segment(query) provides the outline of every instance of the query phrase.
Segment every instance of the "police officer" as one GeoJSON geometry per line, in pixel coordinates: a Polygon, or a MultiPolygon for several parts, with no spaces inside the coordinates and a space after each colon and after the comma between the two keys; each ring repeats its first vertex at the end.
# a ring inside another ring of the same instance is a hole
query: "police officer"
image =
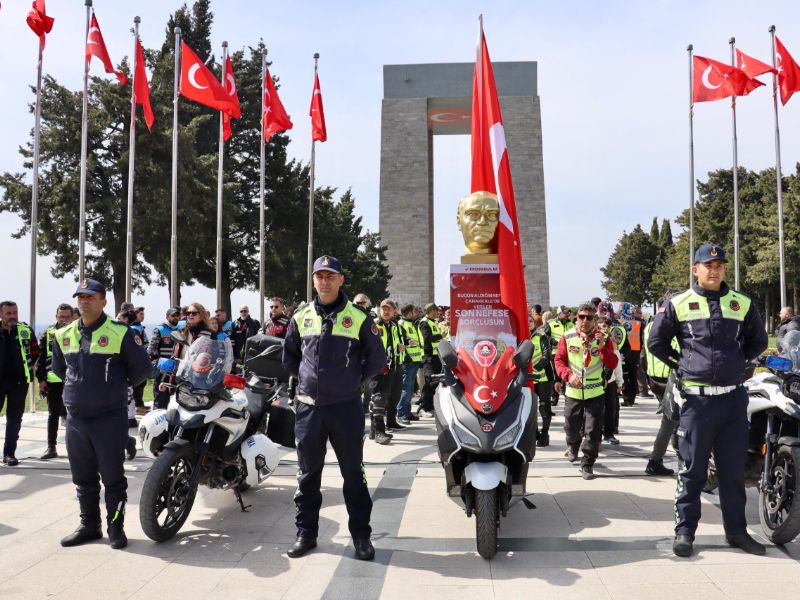
{"type": "MultiPolygon", "coordinates": [[[[155,368],[160,358],[170,358],[174,356],[176,340],[170,335],[176,330],[180,317],[180,309],[173,307],[166,311],[164,322],[153,330],[147,348],[148,356],[155,368]]],[[[154,379],[153,383],[154,409],[165,409],[169,402],[169,391],[160,391],[159,386],[165,376],[159,373],[154,379]]]]}
{"type": "Polygon", "coordinates": [[[594,479],[593,466],[598,454],[602,436],[602,420],[604,405],[604,367],[614,370],[619,360],[612,340],[595,327],[595,307],[590,303],[584,303],[578,308],[575,329],[565,334],[560,340],[555,357],[555,366],[561,379],[566,382],[564,414],[565,429],[569,462],[577,461],[579,446],[583,453],[581,464],[582,478],[589,480],[594,479]]]}
{"type": "MultiPolygon", "coordinates": [[[[550,359],[551,351],[549,338],[545,333],[543,324],[532,331],[531,338],[534,350],[531,361],[534,386],[534,391],[538,398],[538,408],[542,423],[537,435],[536,443],[538,447],[549,447],[549,428],[553,415],[551,400],[552,386],[554,377],[550,359]]],[[[536,323],[531,319],[532,324],[536,323]]]]}
{"type": "Polygon", "coordinates": [[[407,425],[412,421],[420,419],[411,412],[411,403],[418,371],[423,359],[423,342],[416,321],[417,313],[414,304],[407,304],[401,308],[402,317],[398,324],[404,332],[406,344],[402,378],[402,392],[397,408],[397,419],[400,424],[407,425]]]}
{"type": "Polygon", "coordinates": [[[48,407],[47,434],[47,451],[40,457],[41,461],[58,457],[56,448],[59,419],[67,414],[63,405],[63,380],[52,372],[52,361],[53,345],[55,341],[55,332],[72,322],[72,307],[68,304],[60,304],[55,312],[56,323],[47,329],[40,339],[40,349],[43,359],[38,360],[36,373],[40,393],[46,396],[48,407]]]}
{"type": "Polygon", "coordinates": [[[5,436],[3,448],[3,464],[10,466],[17,466],[19,462],[15,455],[23,416],[25,399],[33,374],[33,369],[39,355],[39,347],[34,333],[27,324],[18,321],[18,308],[15,302],[6,300],[0,303],[0,410],[7,405],[5,436]]]}
{"type": "Polygon", "coordinates": [[[345,280],[339,261],[331,256],[320,256],[313,265],[313,281],[318,297],[293,315],[284,344],[283,364],[289,373],[299,378],[295,403],[296,407],[295,433],[299,467],[297,491],[295,495],[297,538],[286,554],[292,558],[301,556],[317,546],[319,512],[322,500],[320,485],[328,440],[336,454],[343,479],[343,493],[349,516],[349,527],[358,559],[371,561],[374,557],[370,523],[372,504],[363,469],[364,416],[360,398],[361,384],[385,369],[387,359],[377,326],[363,310],[349,302],[341,288],[345,280]]]}
{"type": "Polygon", "coordinates": [[[676,522],[673,550],[677,556],[691,556],[701,509],[700,494],[706,482],[709,457],[713,449],[719,481],[719,494],[727,543],[752,554],[765,554],[765,547],[750,537],[746,530],[744,472],[748,440],[747,393],[743,385],[746,362],[755,359],[767,346],[768,340],[761,317],[749,297],[728,287],[724,280],[726,268],[725,252],[718,244],[703,244],[695,253],[692,272],[697,282],[688,290],[671,298],[664,311],[656,317],[647,349],[671,368],[675,368],[683,400],[678,431],[680,454],[685,464],[679,473],[675,504],[676,522]],[[676,351],[670,343],[676,337],[681,351],[676,351]]]}
{"type": "Polygon", "coordinates": [[[418,327],[423,343],[423,356],[422,365],[424,380],[424,384],[420,393],[418,414],[427,417],[433,417],[434,403],[433,399],[437,383],[431,380],[434,375],[441,373],[442,367],[438,352],[437,345],[443,338],[441,329],[437,321],[439,310],[438,306],[432,302],[425,306],[425,316],[419,320],[418,327]]]}
{"type": "Polygon", "coordinates": [[[105,287],[96,280],[84,279],[75,292],[82,315],[80,319],[55,332],[52,367],[54,373],[64,381],[64,403],[68,413],[66,443],[73,482],[76,486],[80,510],[80,525],[74,532],[61,540],[61,546],[73,546],[102,537],[100,505],[100,477],[104,484],[109,541],[113,549],[123,548],[128,544],[124,529],[124,520],[127,486],[123,465],[127,436],[127,388],[146,380],[152,366],[138,336],[129,326],[112,320],[102,311],[107,304],[105,287]]]}

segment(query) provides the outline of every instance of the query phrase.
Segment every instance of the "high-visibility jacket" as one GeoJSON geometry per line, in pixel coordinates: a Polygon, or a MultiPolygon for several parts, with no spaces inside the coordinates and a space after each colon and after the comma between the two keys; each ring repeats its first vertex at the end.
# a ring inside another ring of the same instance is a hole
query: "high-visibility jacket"
{"type": "Polygon", "coordinates": [[[637,319],[629,321],[625,321],[624,327],[626,328],[627,336],[631,351],[636,352],[641,350],[642,323],[637,319]]]}
{"type": "Polygon", "coordinates": [[[417,363],[421,362],[423,353],[422,340],[420,333],[417,326],[413,321],[402,319],[399,323],[400,327],[404,330],[406,338],[406,345],[405,354],[412,362],[417,363]]]}
{"type": "Polygon", "coordinates": [[[571,321],[564,322],[557,318],[549,320],[547,324],[550,328],[553,348],[557,347],[562,336],[568,332],[574,329],[574,323],[571,321]]]}
{"type": "Polygon", "coordinates": [[[378,329],[385,352],[387,356],[387,363],[391,368],[395,368],[402,364],[403,356],[399,348],[402,343],[402,336],[398,324],[393,321],[385,322],[380,318],[376,318],[375,323],[378,329]]]}
{"type": "Polygon", "coordinates": [[[549,341],[546,335],[542,334],[538,328],[532,333],[531,338],[534,350],[531,361],[533,378],[535,383],[543,383],[549,381],[546,370],[544,366],[536,368],[542,361],[543,357],[549,360],[550,352],[549,341]]]}
{"type": "Polygon", "coordinates": [[[604,366],[601,356],[601,348],[596,339],[592,338],[588,343],[589,364],[585,366],[584,344],[579,334],[575,330],[564,335],[567,349],[568,364],[573,373],[581,378],[582,387],[575,388],[566,383],[565,395],[573,399],[580,400],[595,398],[604,394],[603,370],[604,366]]]}
{"type": "MultiPolygon", "coordinates": [[[[645,326],[643,337],[646,356],[645,372],[651,377],[663,379],[667,379],[671,370],[668,365],[656,357],[650,352],[646,350],[653,326],[653,320],[645,326]]],[[[673,337],[672,346],[678,353],[680,349],[677,339],[673,337]]]]}
{"type": "Polygon", "coordinates": [[[423,342],[423,350],[425,356],[438,356],[438,351],[437,344],[443,339],[441,329],[436,321],[427,317],[423,317],[419,322],[419,329],[423,342]]]}
{"type": "Polygon", "coordinates": [[[55,333],[58,328],[54,325],[46,330],[44,338],[45,338],[45,346],[44,350],[46,377],[46,382],[51,383],[60,383],[64,381],[54,373],[52,371],[52,366],[53,344],[55,340],[55,333]]]}
{"type": "Polygon", "coordinates": [[[34,363],[38,356],[38,344],[31,329],[26,323],[18,322],[16,326],[16,336],[19,344],[21,355],[21,360],[25,383],[30,384],[32,380],[34,363]]]}

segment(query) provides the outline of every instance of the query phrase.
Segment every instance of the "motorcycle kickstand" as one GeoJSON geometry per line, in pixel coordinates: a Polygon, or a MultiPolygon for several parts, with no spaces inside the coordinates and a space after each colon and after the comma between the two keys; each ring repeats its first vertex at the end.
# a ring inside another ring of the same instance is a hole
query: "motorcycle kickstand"
{"type": "Polygon", "coordinates": [[[241,512],[250,512],[246,509],[253,507],[250,505],[245,506],[241,495],[241,493],[241,492],[238,487],[238,486],[234,488],[234,492],[237,500],[240,505],[241,509],[241,512]]]}

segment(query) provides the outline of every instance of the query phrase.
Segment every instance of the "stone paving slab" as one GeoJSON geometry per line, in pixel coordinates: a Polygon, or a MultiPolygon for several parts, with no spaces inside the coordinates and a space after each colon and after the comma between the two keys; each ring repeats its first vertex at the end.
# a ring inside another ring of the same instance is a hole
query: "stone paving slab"
{"type": "MultiPolygon", "coordinates": [[[[368,599],[451,598],[460,600],[504,598],[571,599],[731,598],[790,597],[800,578],[800,549],[796,541],[782,548],[769,545],[763,558],[726,547],[717,496],[704,494],[702,520],[697,533],[697,554],[686,560],[671,554],[674,479],[645,477],[643,471],[659,421],[653,400],[639,399],[635,406],[622,408],[620,446],[602,448],[594,481],[585,481],[563,455],[561,406],[556,406],[550,447],[539,450],[529,473],[528,486],[532,508],[516,499],[501,526],[499,552],[493,561],[484,561],[475,550],[474,520],[466,518],[460,505],[445,495],[443,471],[437,461],[433,421],[426,419],[395,435],[392,445],[379,446],[367,440],[365,473],[374,500],[373,523],[376,558],[371,564],[355,560],[341,492],[341,479],[332,451],[322,480],[323,498],[318,549],[303,558],[290,560],[284,552],[294,538],[295,453],[285,450],[276,473],[265,484],[244,494],[250,511],[242,514],[232,493],[201,488],[188,522],[174,539],[157,545],[145,537],[138,522],[138,500],[150,461],[142,456],[126,464],[130,496],[126,526],[131,545],[124,551],[111,551],[106,539],[77,548],[62,549],[58,540],[77,525],[78,511],[63,442],[57,447],[62,457],[48,462],[37,460],[45,447],[45,421],[42,415],[26,416],[18,453],[19,468],[0,467],[0,561],[3,577],[0,598],[27,599],[205,598],[368,599]]],[[[748,517],[751,533],[759,537],[755,490],[748,490],[748,517]]],[[[675,467],[675,457],[669,453],[666,464],[675,467]]]]}

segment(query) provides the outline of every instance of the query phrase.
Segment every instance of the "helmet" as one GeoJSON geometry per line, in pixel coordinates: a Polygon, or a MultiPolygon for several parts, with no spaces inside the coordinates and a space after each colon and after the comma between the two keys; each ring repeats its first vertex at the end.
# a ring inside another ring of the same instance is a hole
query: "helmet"
{"type": "Polygon", "coordinates": [[[274,471],[278,464],[280,459],[278,448],[270,439],[263,434],[257,433],[244,440],[241,447],[241,454],[245,462],[246,468],[246,483],[252,486],[256,485],[265,479],[274,471]]]}
{"type": "Polygon", "coordinates": [[[162,409],[157,409],[151,411],[142,417],[139,428],[139,438],[145,454],[154,459],[169,440],[168,428],[168,422],[166,416],[166,410],[162,409]]]}

